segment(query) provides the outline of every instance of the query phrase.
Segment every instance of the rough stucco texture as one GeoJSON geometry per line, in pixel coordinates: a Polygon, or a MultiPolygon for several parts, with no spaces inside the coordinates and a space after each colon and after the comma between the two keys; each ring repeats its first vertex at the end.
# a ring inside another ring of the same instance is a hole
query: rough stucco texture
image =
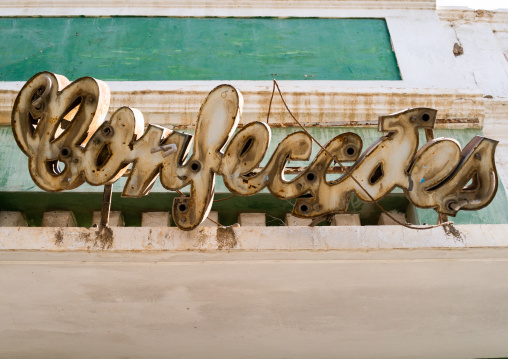
{"type": "Polygon", "coordinates": [[[58,73],[72,79],[84,76],[90,76],[105,80],[266,80],[275,79],[302,80],[309,79],[332,80],[401,80],[386,24],[383,19],[286,19],[264,18],[158,18],[142,17],[72,18],[0,18],[0,56],[3,60],[0,66],[0,81],[25,81],[38,72],[46,70],[58,73]]]}

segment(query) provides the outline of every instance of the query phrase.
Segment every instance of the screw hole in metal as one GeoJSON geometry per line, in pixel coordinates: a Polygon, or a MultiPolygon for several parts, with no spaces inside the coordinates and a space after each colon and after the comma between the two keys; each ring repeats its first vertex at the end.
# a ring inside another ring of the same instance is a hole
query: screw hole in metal
{"type": "Polygon", "coordinates": [[[181,212],[185,212],[187,209],[187,205],[183,203],[180,203],[178,206],[178,210],[181,212]]]}
{"type": "Polygon", "coordinates": [[[108,125],[107,125],[102,129],[102,133],[105,137],[109,137],[113,135],[114,131],[112,127],[108,125]]]}
{"type": "Polygon", "coordinates": [[[428,122],[430,119],[430,115],[426,113],[422,115],[422,119],[424,122],[428,122]]]}
{"type": "Polygon", "coordinates": [[[300,207],[301,212],[304,213],[308,211],[309,209],[309,208],[306,204],[302,204],[300,207]]]}
{"type": "Polygon", "coordinates": [[[67,158],[71,156],[72,152],[72,150],[68,147],[64,147],[60,149],[60,154],[62,158],[67,158]]]}
{"type": "Polygon", "coordinates": [[[308,181],[314,181],[316,177],[314,173],[311,172],[307,174],[306,177],[308,181]]]}
{"type": "Polygon", "coordinates": [[[196,172],[200,171],[201,167],[201,166],[200,162],[196,161],[194,161],[190,164],[190,169],[194,172],[196,172]]]}
{"type": "Polygon", "coordinates": [[[354,155],[356,151],[354,147],[350,146],[346,148],[346,153],[348,156],[352,156],[354,155]]]}

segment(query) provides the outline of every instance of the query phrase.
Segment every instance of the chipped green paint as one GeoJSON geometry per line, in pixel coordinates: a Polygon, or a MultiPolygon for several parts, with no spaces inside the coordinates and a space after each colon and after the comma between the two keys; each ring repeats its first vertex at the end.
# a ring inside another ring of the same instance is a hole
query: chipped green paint
{"type": "Polygon", "coordinates": [[[0,81],[25,81],[38,72],[46,70],[64,75],[72,80],[86,75],[105,80],[133,80],[142,81],[179,80],[269,80],[274,78],[285,80],[401,80],[386,24],[383,19],[341,19],[213,18],[114,17],[108,18],[73,17],[65,18],[5,18],[0,18],[0,81]]]}
{"type": "MultiPolygon", "coordinates": [[[[74,212],[80,226],[91,226],[91,212],[100,210],[103,188],[84,185],[72,191],[57,193],[46,193],[34,185],[28,172],[27,158],[19,149],[13,138],[10,126],[0,126],[0,210],[17,210],[25,213],[31,225],[39,225],[44,211],[55,210],[70,210],[74,212]]],[[[281,225],[285,214],[291,211],[294,201],[281,200],[274,197],[265,189],[262,193],[248,197],[235,197],[229,200],[214,203],[212,210],[219,211],[219,221],[226,226],[236,222],[240,212],[262,212],[267,214],[267,225],[281,225]]],[[[170,211],[175,193],[165,190],[157,180],[149,195],[139,199],[121,198],[120,193],[126,181],[124,177],[114,184],[114,192],[111,210],[120,210],[124,214],[126,225],[139,226],[142,211],[170,211]]],[[[456,218],[451,218],[456,224],[499,224],[508,223],[508,214],[505,210],[507,198],[504,188],[500,183],[497,195],[490,205],[480,211],[460,211],[456,218]]],[[[321,143],[325,143],[340,133],[351,131],[360,135],[364,143],[364,150],[381,136],[376,128],[325,127],[321,128],[312,127],[307,130],[321,143]]],[[[352,195],[348,212],[359,213],[363,225],[375,225],[380,213],[375,204],[363,202],[352,195]]],[[[399,188],[379,202],[387,210],[405,211],[409,203],[399,188]]],[[[463,130],[435,130],[436,137],[449,137],[457,139],[463,146],[480,132],[474,129],[463,130]]],[[[298,131],[298,128],[273,128],[271,144],[261,165],[265,165],[278,143],[290,133],[298,131]]],[[[420,223],[435,223],[437,218],[433,209],[416,209],[420,223]]],[[[217,176],[215,191],[217,199],[231,196],[222,182],[222,177],[217,176]]],[[[294,161],[289,166],[307,166],[309,161],[294,161]]],[[[314,158],[319,150],[318,146],[314,146],[310,159],[314,158]]],[[[420,144],[425,143],[425,137],[421,132],[420,144]]]]}

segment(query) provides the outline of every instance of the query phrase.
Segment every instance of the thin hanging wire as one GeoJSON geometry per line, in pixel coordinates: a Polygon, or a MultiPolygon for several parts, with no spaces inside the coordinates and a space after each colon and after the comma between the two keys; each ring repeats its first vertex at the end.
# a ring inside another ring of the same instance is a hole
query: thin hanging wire
{"type": "MultiPolygon", "coordinates": [[[[285,107],[291,117],[306,134],[328,155],[338,164],[342,171],[346,173],[346,176],[350,176],[355,183],[359,186],[375,205],[385,214],[391,219],[398,224],[408,228],[417,230],[430,229],[439,227],[453,225],[452,221],[443,222],[435,225],[419,226],[409,224],[398,220],[382,207],[378,202],[368,191],[351,173],[348,167],[343,165],[336,156],[332,155],[317,139],[308,132],[302,124],[298,121],[289,108],[284,98],[277,81],[274,78],[273,82],[273,86],[268,108],[267,119],[267,124],[269,124],[272,104],[276,88],[285,107]]],[[[221,199],[214,200],[213,202],[218,202],[228,200],[237,196],[232,194],[232,196],[221,199]]],[[[212,219],[208,215],[207,219],[208,219],[215,224],[222,227],[220,223],[212,219]]],[[[178,190],[176,192],[183,196],[187,196],[185,194],[178,190]]]]}
{"type": "Polygon", "coordinates": [[[275,90],[275,86],[276,87],[283,103],[290,116],[315,143],[338,164],[342,171],[346,172],[346,176],[350,176],[355,183],[359,186],[375,205],[385,214],[391,219],[395,222],[407,228],[418,230],[429,229],[435,228],[443,226],[448,226],[453,224],[453,222],[449,221],[441,223],[435,225],[425,226],[419,226],[413,225],[400,221],[393,216],[381,206],[378,202],[358,180],[351,174],[350,170],[339,161],[337,157],[333,155],[313,136],[306,130],[302,124],[298,121],[289,108],[283,96],[279,86],[276,80],[274,78],[273,82],[273,86],[272,95],[270,99],[267,117],[267,123],[270,116],[272,102],[275,90]]]}

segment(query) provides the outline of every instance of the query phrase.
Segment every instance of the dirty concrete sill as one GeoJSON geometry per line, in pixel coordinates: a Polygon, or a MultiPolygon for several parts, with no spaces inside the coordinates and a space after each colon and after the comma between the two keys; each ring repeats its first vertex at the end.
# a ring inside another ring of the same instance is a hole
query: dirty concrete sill
{"type": "Polygon", "coordinates": [[[508,238],[506,234],[508,225],[458,225],[452,228],[437,228],[426,230],[413,230],[399,226],[305,227],[227,227],[223,228],[211,227],[198,228],[192,231],[183,231],[177,228],[167,227],[115,227],[101,232],[97,228],[61,227],[38,228],[34,227],[0,227],[0,252],[4,253],[16,251],[63,252],[128,252],[180,252],[184,251],[197,252],[252,252],[275,251],[282,252],[305,251],[317,252],[350,251],[437,249],[443,250],[484,248],[503,249],[508,253],[508,238]]]}

